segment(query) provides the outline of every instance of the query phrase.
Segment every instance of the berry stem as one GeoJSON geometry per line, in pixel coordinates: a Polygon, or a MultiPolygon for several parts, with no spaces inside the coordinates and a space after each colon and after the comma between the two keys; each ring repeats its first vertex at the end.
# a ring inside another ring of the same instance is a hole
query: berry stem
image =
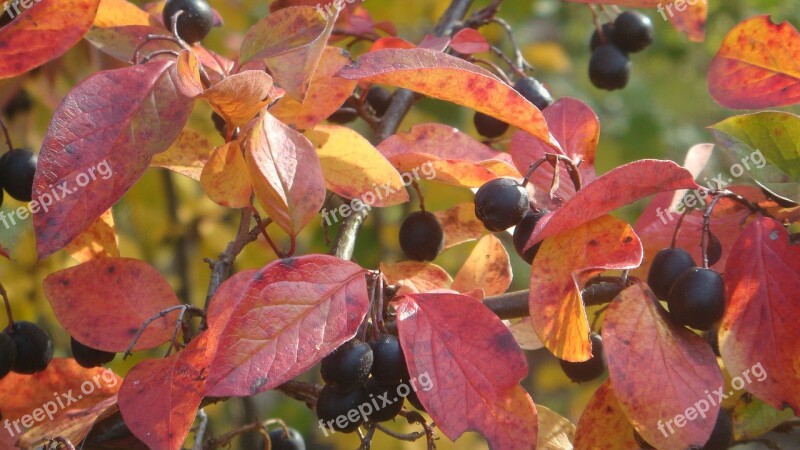
{"type": "Polygon", "coordinates": [[[255,208],[252,209],[253,216],[256,221],[256,225],[265,240],[279,259],[285,257],[285,256],[277,247],[268,234],[266,229],[268,225],[272,223],[272,219],[270,218],[263,220],[255,208]]]}
{"type": "Polygon", "coordinates": [[[13,146],[8,130],[4,121],[0,117],[0,128],[1,126],[5,137],[5,140],[8,147],[8,152],[12,151],[14,147],[13,146]]]}
{"type": "Polygon", "coordinates": [[[425,205],[424,197],[417,182],[416,181],[412,181],[412,187],[414,188],[417,193],[419,199],[420,209],[422,212],[426,212],[425,205]]]}
{"type": "Polygon", "coordinates": [[[711,215],[718,202],[725,197],[724,192],[720,192],[717,196],[712,190],[711,195],[714,195],[714,198],[706,209],[703,216],[703,225],[701,241],[703,268],[708,269],[708,236],[710,229],[709,223],[711,215]]]}
{"type": "Polygon", "coordinates": [[[470,56],[469,61],[476,64],[481,64],[486,66],[492,70],[499,77],[507,84],[511,86],[512,82],[501,68],[493,62],[479,58],[471,57],[470,56]]]}
{"type": "Polygon", "coordinates": [[[13,330],[14,321],[9,299],[2,283],[0,283],[0,295],[2,295],[5,305],[6,312],[8,321],[8,328],[13,330]]]}
{"type": "Polygon", "coordinates": [[[685,217],[690,213],[690,209],[686,208],[679,218],[674,231],[671,243],[671,248],[675,248],[677,244],[677,239],[683,222],[685,217]]]}
{"type": "Polygon", "coordinates": [[[566,167],[575,190],[577,193],[582,187],[582,178],[576,164],[568,156],[551,153],[546,153],[543,157],[529,166],[529,170],[525,175],[522,183],[521,184],[524,188],[533,174],[544,162],[549,162],[554,167],[554,183],[558,184],[555,180],[559,175],[557,175],[558,169],[558,162],[561,161],[566,163],[566,167]]]}
{"type": "Polygon", "coordinates": [[[525,70],[526,69],[534,70],[533,66],[528,63],[524,57],[516,40],[513,34],[513,30],[509,23],[503,19],[495,16],[489,19],[490,22],[500,25],[505,30],[515,55],[514,68],[516,73],[521,77],[526,77],[525,70]]]}

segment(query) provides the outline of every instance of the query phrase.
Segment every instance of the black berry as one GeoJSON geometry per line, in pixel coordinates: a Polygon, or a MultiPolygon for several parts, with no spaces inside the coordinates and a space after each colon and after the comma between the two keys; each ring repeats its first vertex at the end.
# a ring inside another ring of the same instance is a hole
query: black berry
{"type": "Polygon", "coordinates": [[[372,349],[374,360],[371,373],[373,378],[380,383],[389,384],[396,384],[408,379],[409,375],[401,346],[398,338],[392,335],[384,335],[368,343],[372,349]]]}
{"type": "Polygon", "coordinates": [[[269,431],[269,436],[271,444],[270,450],[305,450],[306,448],[304,438],[296,429],[288,428],[288,434],[282,427],[269,431]]]}
{"type": "Polygon", "coordinates": [[[365,101],[375,112],[378,117],[380,117],[384,115],[390,106],[392,98],[392,94],[387,89],[380,87],[372,87],[367,93],[365,101]]]}
{"type": "Polygon", "coordinates": [[[13,339],[17,350],[17,357],[12,367],[12,371],[23,374],[31,374],[45,370],[53,356],[53,342],[47,333],[37,325],[33,323],[25,321],[17,321],[8,332],[13,339]]]}
{"type": "Polygon", "coordinates": [[[15,199],[19,201],[29,202],[32,198],[33,183],[38,157],[27,149],[15,149],[7,152],[0,157],[0,181],[8,194],[15,199]]]}
{"type": "Polygon", "coordinates": [[[225,137],[226,133],[227,123],[224,118],[217,113],[212,111],[211,118],[214,124],[215,128],[221,136],[225,137]]]}
{"type": "Polygon", "coordinates": [[[589,66],[589,77],[594,86],[601,89],[610,90],[620,89],[626,86],[630,77],[631,63],[627,54],[612,44],[606,44],[598,47],[593,53],[590,59],[589,66]]]}
{"type": "Polygon", "coordinates": [[[685,271],[697,265],[690,254],[684,250],[679,248],[667,248],[659,251],[654,258],[649,270],[647,282],[656,297],[660,299],[666,299],[675,280],[685,271]]]}
{"type": "Polygon", "coordinates": [[[4,332],[0,334],[0,379],[4,378],[11,370],[16,359],[17,351],[13,338],[4,332]]]}
{"type": "Polygon", "coordinates": [[[353,121],[359,117],[358,112],[356,108],[355,101],[352,97],[349,97],[341,107],[326,119],[330,122],[340,124],[345,124],[353,121]]]}
{"type": "Polygon", "coordinates": [[[636,11],[625,11],[615,18],[611,40],[621,49],[627,52],[639,52],[652,44],[654,37],[654,30],[652,22],[648,16],[636,11]]]}
{"type": "Polygon", "coordinates": [[[6,105],[3,110],[3,112],[9,119],[13,119],[16,115],[25,113],[30,111],[32,107],[32,102],[30,96],[25,89],[21,89],[11,99],[6,105]]]}
{"type": "Polygon", "coordinates": [[[322,360],[321,367],[321,374],[326,383],[334,385],[343,390],[351,390],[361,385],[368,379],[373,363],[373,352],[369,345],[358,339],[352,339],[341,346],[322,360]]]}
{"type": "Polygon", "coordinates": [[[548,90],[539,81],[532,77],[524,77],[515,82],[514,89],[529,101],[535,105],[538,109],[543,110],[553,103],[553,99],[548,90]]]}
{"type": "Polygon", "coordinates": [[[168,0],[164,7],[162,16],[164,25],[169,31],[173,31],[172,22],[173,16],[180,11],[183,11],[177,20],[177,32],[180,38],[189,44],[200,41],[207,36],[213,25],[214,16],[213,11],[209,4],[204,0],[168,0]]]}
{"type": "Polygon", "coordinates": [[[473,122],[476,129],[479,134],[487,138],[495,138],[501,136],[507,131],[509,127],[508,123],[505,122],[488,115],[480,112],[476,112],[473,117],[473,122]]]}
{"type": "Polygon", "coordinates": [[[593,52],[602,45],[610,43],[611,36],[613,31],[613,22],[609,22],[602,25],[601,27],[602,37],[596,28],[591,36],[590,45],[590,50],[593,52]]]}
{"type": "Polygon", "coordinates": [[[580,383],[592,380],[602,375],[606,368],[606,364],[604,355],[602,339],[600,335],[596,333],[592,333],[590,337],[592,348],[592,355],[589,360],[581,362],[571,362],[563,360],[559,360],[561,367],[564,372],[572,381],[580,383]]]}
{"type": "Polygon", "coordinates": [[[359,414],[355,421],[351,421],[348,417],[349,411],[358,411],[358,407],[368,401],[365,391],[362,386],[350,392],[342,391],[331,385],[326,385],[319,394],[316,406],[316,411],[318,419],[322,420],[325,426],[334,431],[350,433],[356,430],[366,419],[359,414]]]}
{"type": "Polygon", "coordinates": [[[729,448],[733,439],[733,425],[731,420],[727,413],[723,410],[721,408],[715,423],[715,426],[709,439],[702,449],[703,450],[725,450],[729,448]]]}
{"type": "Polygon", "coordinates": [[[511,178],[498,178],[489,181],[480,187],[475,195],[475,215],[489,231],[497,232],[505,230],[520,223],[530,209],[530,201],[526,188],[511,178]]]}
{"type": "Polygon", "coordinates": [[[525,245],[528,241],[536,225],[541,218],[550,211],[544,210],[536,211],[530,210],[525,215],[521,222],[515,228],[513,236],[513,244],[518,255],[529,264],[532,264],[534,258],[542,243],[541,241],[526,251],[523,251],[525,245]]]}
{"type": "Polygon", "coordinates": [[[404,398],[398,395],[398,384],[388,385],[381,383],[374,379],[369,379],[364,388],[368,399],[374,410],[367,417],[370,422],[383,422],[391,420],[401,411],[404,403],[404,398]],[[377,408],[374,407],[377,403],[377,408]]]}
{"type": "Polygon", "coordinates": [[[675,322],[697,329],[704,330],[709,329],[722,318],[725,310],[725,288],[721,275],[714,270],[697,267],[687,270],[676,279],[667,297],[670,315],[675,322]]]}
{"type": "Polygon", "coordinates": [[[108,352],[92,348],[81,343],[71,336],[71,350],[73,357],[80,366],[87,368],[98,367],[112,361],[116,355],[114,352],[108,352]]]}
{"type": "Polygon", "coordinates": [[[717,237],[713,233],[709,232],[708,237],[707,257],[709,266],[713,266],[721,259],[722,253],[722,247],[721,243],[717,237]]]}
{"type": "Polygon", "coordinates": [[[419,261],[431,261],[437,257],[444,247],[444,232],[438,220],[432,213],[424,211],[416,211],[408,215],[402,223],[399,232],[399,242],[402,250],[409,259],[419,261]]]}

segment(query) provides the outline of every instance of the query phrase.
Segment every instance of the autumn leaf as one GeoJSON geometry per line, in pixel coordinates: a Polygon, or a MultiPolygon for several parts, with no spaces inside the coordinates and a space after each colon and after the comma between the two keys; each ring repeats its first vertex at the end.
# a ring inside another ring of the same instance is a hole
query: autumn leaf
{"type": "Polygon", "coordinates": [[[364,54],[356,62],[342,69],[338,74],[343,78],[395,86],[412,90],[431,97],[447,101],[479,111],[518,127],[546,143],[551,142],[546,123],[540,111],[512,88],[487,70],[458,58],[442,52],[421,48],[413,49],[386,49],[364,54]]]}
{"type": "MultiPolygon", "coordinates": [[[[70,409],[68,414],[62,414],[52,420],[34,427],[20,437],[15,448],[35,448],[53,436],[57,436],[65,438],[71,442],[81,442],[95,428],[95,424],[118,411],[116,393],[95,404],[86,408],[76,408],[70,409]]],[[[2,448],[2,442],[0,438],[0,448],[2,448]]]]}
{"type": "Polygon", "coordinates": [[[245,157],[256,198],[272,219],[286,232],[292,236],[296,236],[322,208],[326,193],[325,181],[317,154],[312,143],[303,135],[291,129],[266,112],[251,129],[245,142],[245,157]]]}
{"type": "Polygon", "coordinates": [[[252,189],[249,177],[247,164],[241,150],[239,141],[231,141],[214,150],[210,158],[203,168],[200,181],[207,196],[219,205],[231,208],[245,208],[251,204],[252,189]]]}
{"type": "Polygon", "coordinates": [[[115,224],[111,210],[106,210],[99,218],[74,240],[67,245],[66,249],[69,254],[80,263],[86,262],[92,259],[102,257],[119,257],[118,239],[115,224]]]}
{"type": "Polygon", "coordinates": [[[737,440],[753,439],[771,431],[778,426],[792,419],[795,415],[792,409],[788,408],[781,410],[775,409],[763,401],[750,395],[744,395],[738,399],[731,412],[731,419],[733,423],[734,433],[734,439],[737,440]]]}
{"type": "Polygon", "coordinates": [[[509,255],[498,238],[491,234],[489,234],[479,240],[477,244],[468,257],[454,279],[452,289],[461,292],[466,292],[476,289],[482,289],[486,296],[497,295],[505,292],[511,284],[512,274],[509,255]]]}
{"type": "Polygon", "coordinates": [[[609,381],[607,379],[595,392],[589,402],[584,409],[576,428],[574,443],[575,450],[594,450],[598,449],[611,450],[628,450],[639,447],[633,437],[634,429],[619,404],[609,381]]]}
{"type": "Polygon", "coordinates": [[[464,28],[456,33],[452,38],[450,45],[452,49],[460,53],[470,55],[475,53],[488,52],[490,49],[490,44],[487,42],[485,37],[478,31],[472,28],[464,28]]]}
{"type": "Polygon", "coordinates": [[[79,42],[91,26],[97,13],[100,0],[67,0],[36,2],[21,2],[24,8],[19,8],[20,4],[6,3],[7,9],[11,8],[17,16],[7,25],[0,28],[0,79],[10,78],[24,73],[62,55],[79,42]]]}
{"type": "MultiPolygon", "coordinates": [[[[52,273],[43,282],[44,293],[60,323],[73,338],[90,347],[111,352],[126,351],[144,322],[165,309],[178,305],[179,301],[166,279],[154,268],[142,261],[128,258],[101,258],[91,260],[80,265],[52,273]]],[[[174,311],[152,322],[145,328],[134,349],[139,350],[152,348],[171,340],[178,311],[174,311]]]]}
{"type": "Polygon", "coordinates": [[[576,428],[570,421],[546,407],[537,404],[538,429],[537,444],[537,450],[571,450],[573,446],[572,442],[574,438],[576,428]]]}
{"type": "Polygon", "coordinates": [[[234,126],[244,126],[268,105],[273,95],[273,82],[271,77],[263,71],[247,70],[227,77],[204,91],[199,97],[208,101],[213,110],[234,126]]]}
{"type": "Polygon", "coordinates": [[[174,83],[174,62],[159,60],[144,64],[110,71],[100,72],[84,80],[69,92],[55,112],[44,139],[34,180],[33,198],[38,200],[41,208],[32,209],[39,259],[43,258],[62,248],[87,228],[103,213],[116,203],[149,167],[152,156],[168,148],[179,135],[188,118],[193,104],[177,92],[174,83]],[[91,181],[82,188],[77,185],[83,177],[91,181]],[[109,173],[107,178],[100,169],[109,173]],[[54,199],[53,192],[61,195],[54,199]],[[63,189],[70,191],[68,196],[63,189]]]}
{"type": "Polygon", "coordinates": [[[149,25],[153,22],[149,14],[134,4],[126,0],[101,0],[99,6],[93,25],[96,27],[107,27],[131,25],[149,25]]]}
{"type": "Polygon", "coordinates": [[[385,275],[389,284],[398,284],[400,287],[397,295],[409,293],[426,292],[438,289],[449,289],[453,282],[453,280],[445,269],[435,264],[427,262],[406,261],[390,264],[380,263],[380,271],[385,275]]]}
{"type": "Polygon", "coordinates": [[[368,206],[383,207],[396,205],[407,202],[409,198],[404,181],[398,172],[386,158],[367,140],[357,132],[349,128],[335,125],[319,125],[305,134],[316,148],[323,174],[328,189],[347,199],[359,199],[368,206]]]}
{"type": "Polygon", "coordinates": [[[711,96],[722,106],[737,109],[757,109],[791,105],[800,102],[800,69],[796,62],[800,56],[800,35],[790,23],[774,24],[769,16],[763,15],[750,18],[740,23],[729,32],[711,63],[708,72],[708,85],[711,96]]]}
{"type": "Polygon", "coordinates": [[[156,154],[151,161],[151,167],[162,167],[190,178],[199,181],[204,167],[210,158],[214,149],[206,136],[194,130],[188,128],[184,128],[178,137],[166,151],[156,154]]]}
{"type": "Polygon", "coordinates": [[[580,291],[589,279],[606,270],[630,269],[639,265],[643,255],[641,242],[628,224],[610,216],[603,216],[570,231],[545,240],[539,249],[531,267],[529,303],[532,324],[542,342],[556,357],[570,361],[584,361],[590,359],[592,347],[589,338],[589,324],[580,291]]]}
{"type": "Polygon", "coordinates": [[[689,40],[695,42],[703,42],[705,39],[708,10],[708,0],[689,2],[682,0],[676,0],[663,6],[659,2],[659,12],[663,17],[668,16],[669,21],[676,30],[687,35],[689,40]]]}
{"type": "Polygon", "coordinates": [[[266,266],[254,276],[245,292],[238,283],[228,290],[232,297],[216,299],[234,305],[226,308],[222,318],[209,318],[209,332],[219,333],[220,338],[208,370],[209,374],[205,396],[248,396],[271,389],[306,371],[329,353],[354,336],[369,307],[369,302],[364,269],[350,262],[326,255],[309,255],[276,261],[266,266]]]}
{"type": "Polygon", "coordinates": [[[720,407],[717,391],[723,392],[723,377],[712,349],[700,336],[670,321],[668,314],[645,285],[635,284],[622,292],[609,306],[603,326],[602,334],[610,381],[621,408],[642,437],[658,448],[685,448],[705,445],[711,435],[720,407]]]}
{"type": "Polygon", "coordinates": [[[486,230],[481,221],[476,217],[474,203],[470,202],[468,203],[460,203],[446,210],[436,211],[434,214],[441,225],[443,229],[445,237],[445,249],[452,247],[465,242],[477,240],[485,234],[486,230]]]}
{"type": "Polygon", "coordinates": [[[398,330],[410,375],[418,377],[425,375],[430,379],[429,390],[417,389],[417,396],[442,433],[453,441],[467,430],[477,431],[487,439],[490,449],[536,449],[537,417],[534,403],[518,382],[528,373],[525,357],[511,334],[502,322],[484,305],[467,296],[451,293],[402,295],[396,302],[398,330]]]}
{"type": "Polygon", "coordinates": [[[779,410],[789,405],[794,411],[800,411],[800,397],[795,387],[800,381],[800,355],[796,352],[797,329],[796,324],[800,317],[800,261],[797,244],[790,244],[788,233],[781,224],[769,218],[759,217],[743,231],[731,252],[724,276],[727,306],[719,331],[720,350],[727,370],[734,377],[749,373],[750,382],[743,385],[745,389],[779,410]]]}

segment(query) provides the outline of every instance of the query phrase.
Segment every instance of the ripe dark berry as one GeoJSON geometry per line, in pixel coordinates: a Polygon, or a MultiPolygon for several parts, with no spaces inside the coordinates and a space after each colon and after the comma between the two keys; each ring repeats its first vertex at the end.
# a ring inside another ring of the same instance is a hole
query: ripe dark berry
{"type": "Polygon", "coordinates": [[[182,11],[182,13],[177,20],[177,31],[180,38],[189,44],[193,44],[205,38],[210,31],[213,25],[214,16],[213,11],[209,4],[204,0],[168,0],[164,7],[162,17],[164,25],[169,31],[173,30],[172,23],[172,18],[177,12],[182,11]]]}
{"type": "Polygon", "coordinates": [[[215,127],[221,136],[226,137],[226,130],[227,124],[224,118],[217,113],[212,111],[211,118],[215,127]]]}
{"type": "Polygon", "coordinates": [[[322,420],[325,426],[334,431],[350,433],[356,430],[360,425],[364,423],[364,418],[359,414],[355,422],[347,418],[349,412],[354,410],[357,411],[360,405],[367,403],[368,399],[362,386],[350,392],[342,391],[331,385],[326,385],[319,394],[316,406],[316,411],[318,419],[322,420]]]}
{"type": "Polygon", "coordinates": [[[715,425],[715,426],[709,439],[702,449],[703,450],[725,450],[729,448],[733,439],[733,427],[731,419],[724,410],[720,409],[715,425]]]}
{"type": "Polygon", "coordinates": [[[408,215],[402,223],[399,232],[399,242],[402,250],[409,259],[419,261],[431,261],[437,257],[444,247],[444,232],[438,220],[432,213],[424,211],[416,211],[408,215]]]}
{"type": "Polygon", "coordinates": [[[340,108],[326,119],[330,122],[342,125],[353,121],[359,117],[358,110],[357,112],[355,101],[352,97],[349,97],[340,108]]]}
{"type": "Polygon", "coordinates": [[[398,338],[392,335],[383,335],[376,339],[368,342],[373,351],[374,360],[371,373],[373,378],[380,383],[389,384],[397,384],[404,380],[409,379],[409,375],[401,346],[398,338]]]}
{"type": "Polygon", "coordinates": [[[543,110],[553,103],[553,99],[548,90],[539,81],[532,77],[524,77],[515,82],[514,89],[529,101],[535,105],[538,109],[543,110]]]}
{"type": "Polygon", "coordinates": [[[372,87],[367,93],[365,101],[375,112],[378,117],[380,117],[384,115],[390,106],[392,98],[392,94],[387,89],[380,87],[372,87]]]}
{"type": "Polygon", "coordinates": [[[521,222],[515,228],[513,236],[513,244],[518,255],[529,264],[531,264],[542,243],[541,241],[526,251],[523,251],[525,245],[529,239],[536,225],[541,218],[550,211],[545,210],[535,211],[530,210],[525,215],[521,222]]]}
{"type": "Polygon", "coordinates": [[[27,149],[15,149],[7,152],[0,157],[0,181],[8,194],[15,199],[19,201],[29,202],[32,198],[33,183],[38,157],[27,149]]]}
{"type": "Polygon", "coordinates": [[[11,370],[17,355],[17,350],[13,338],[4,332],[0,334],[0,379],[4,378],[11,370]]]}
{"type": "Polygon", "coordinates": [[[654,258],[649,270],[647,282],[656,297],[660,299],[666,299],[675,280],[685,271],[697,265],[690,254],[684,250],[679,248],[667,248],[659,251],[654,258]]]}
{"type": "Polygon", "coordinates": [[[512,178],[498,178],[489,181],[480,187],[475,195],[475,215],[489,231],[497,232],[505,230],[520,223],[530,209],[530,201],[526,188],[512,178]]]}
{"type": "Polygon", "coordinates": [[[636,11],[625,11],[615,18],[613,32],[611,36],[612,41],[622,50],[629,52],[638,52],[653,44],[654,30],[652,22],[648,16],[636,11]]]}
{"type": "Polygon", "coordinates": [[[352,339],[341,346],[322,360],[321,367],[321,374],[326,383],[334,385],[343,390],[351,390],[361,385],[368,379],[373,363],[373,352],[369,345],[358,339],[352,339]]]}
{"type": "Polygon", "coordinates": [[[627,55],[615,46],[611,44],[605,44],[597,48],[593,53],[590,59],[589,68],[589,77],[594,86],[598,88],[611,91],[612,90],[624,88],[627,84],[629,79],[631,67],[631,63],[627,55]]]}
{"type": "Polygon", "coordinates": [[[98,367],[112,361],[117,354],[113,352],[108,352],[92,348],[83,344],[71,337],[71,350],[73,357],[80,366],[87,368],[98,367]]]}
{"type": "Polygon", "coordinates": [[[600,335],[596,333],[592,333],[590,339],[592,346],[592,355],[589,360],[581,362],[571,362],[563,360],[559,360],[561,367],[564,372],[572,381],[580,383],[592,380],[602,375],[606,369],[606,365],[603,348],[602,339],[600,335]]]}
{"type": "Polygon", "coordinates": [[[721,275],[714,270],[696,267],[687,270],[676,279],[667,297],[670,315],[675,322],[697,329],[704,330],[709,329],[722,318],[725,310],[725,288],[721,275]]]}
{"type": "Polygon", "coordinates": [[[291,428],[288,428],[288,435],[282,427],[269,431],[269,436],[271,444],[270,450],[305,450],[306,448],[303,436],[295,429],[291,428]]]}
{"type": "Polygon", "coordinates": [[[655,447],[654,447],[642,438],[636,430],[634,430],[633,433],[634,439],[641,450],[642,449],[648,450],[651,449],[655,449],[655,447]]]}
{"type": "Polygon", "coordinates": [[[709,232],[708,238],[707,257],[709,266],[713,266],[719,261],[722,255],[722,247],[721,243],[717,237],[713,233],[709,232]]]}
{"type": "Polygon", "coordinates": [[[26,90],[21,89],[11,99],[6,105],[3,110],[3,112],[9,119],[13,119],[16,115],[25,113],[31,110],[32,106],[32,102],[30,97],[26,90]]]}
{"type": "Polygon", "coordinates": [[[473,117],[473,122],[476,129],[479,134],[487,138],[495,138],[501,136],[507,131],[509,127],[508,123],[505,122],[488,115],[477,111],[473,117]]]}
{"type": "Polygon", "coordinates": [[[609,22],[601,25],[602,37],[596,28],[591,36],[590,45],[590,50],[593,52],[602,45],[610,43],[611,37],[613,30],[613,22],[609,22]]]}
{"type": "Polygon", "coordinates": [[[377,402],[378,408],[373,410],[368,416],[368,420],[374,423],[392,420],[402,409],[404,402],[404,398],[398,395],[398,384],[388,385],[380,383],[374,379],[369,379],[364,388],[368,399],[373,407],[377,402]]]}
{"type": "Polygon", "coordinates": [[[17,356],[12,367],[12,371],[23,374],[31,374],[45,370],[53,356],[53,342],[47,333],[37,325],[33,323],[25,321],[17,321],[8,332],[13,339],[17,350],[17,356]]]}

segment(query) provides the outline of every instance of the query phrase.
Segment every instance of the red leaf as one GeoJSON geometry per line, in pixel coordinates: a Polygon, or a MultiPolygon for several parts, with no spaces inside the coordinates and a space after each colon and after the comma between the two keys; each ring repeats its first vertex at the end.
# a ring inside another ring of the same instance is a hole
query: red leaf
{"type": "Polygon", "coordinates": [[[487,52],[490,50],[490,46],[483,35],[475,29],[469,28],[465,28],[456,33],[453,37],[450,43],[450,47],[460,53],[469,55],[476,53],[487,52]]]}
{"type": "Polygon", "coordinates": [[[523,354],[513,336],[502,322],[487,308],[470,297],[452,293],[412,294],[401,297],[396,303],[399,334],[410,374],[418,379],[429,377],[428,390],[418,389],[417,395],[427,411],[445,435],[453,441],[467,430],[477,431],[485,437],[491,449],[534,449],[536,445],[537,425],[536,411],[532,399],[518,383],[527,373],[527,365],[523,354]]]}
{"type": "Polygon", "coordinates": [[[6,10],[14,14],[12,22],[0,28],[0,79],[17,76],[60,56],[79,42],[92,25],[101,0],[83,0],[35,1],[31,0],[24,2],[4,2],[6,10]]]}
{"type": "Polygon", "coordinates": [[[135,436],[152,448],[176,450],[181,449],[190,429],[202,400],[206,376],[206,369],[211,355],[207,343],[210,334],[204,333],[196,337],[184,350],[165,359],[151,359],[141,362],[128,373],[119,392],[119,405],[125,424],[135,436]]]}
{"type": "Polygon", "coordinates": [[[640,264],[642,259],[642,244],[630,226],[622,220],[606,215],[570,231],[558,235],[543,242],[531,267],[529,305],[533,326],[543,344],[557,357],[571,361],[585,361],[591,357],[591,344],[589,340],[589,324],[580,291],[583,285],[592,277],[606,270],[618,270],[634,268],[640,264]]]}
{"type": "Polygon", "coordinates": [[[790,105],[800,102],[800,70],[795,62],[800,58],[800,34],[790,23],[774,24],[767,14],[750,18],[740,23],[729,32],[708,69],[708,84],[711,95],[721,105],[729,108],[746,109],[757,109],[790,105]]]}
{"type": "MultiPolygon", "coordinates": [[[[43,282],[44,295],[48,299],[59,322],[71,336],[90,347],[113,352],[125,351],[144,322],[165,309],[180,304],[165,278],[151,266],[140,260],[125,258],[98,258],[80,265],[52,273],[43,282]]],[[[169,341],[172,337],[178,311],[174,311],[148,325],[134,348],[138,350],[152,348],[169,341]]]]}
{"type": "Polygon", "coordinates": [[[676,30],[687,35],[690,41],[697,42],[703,42],[705,39],[708,10],[708,0],[698,1],[691,3],[684,0],[675,0],[665,6],[659,5],[659,11],[664,19],[669,14],[668,19],[676,30]],[[677,8],[680,2],[681,8],[677,8]],[[665,8],[667,13],[663,12],[665,8]]]}
{"type": "Polygon", "coordinates": [[[182,131],[193,104],[176,92],[174,61],[157,60],[141,65],[97,73],[83,81],[70,91],[55,112],[41,148],[34,184],[34,198],[37,206],[31,207],[39,257],[43,258],[62,248],[94,222],[103,213],[116,203],[147,169],[153,155],[168,148],[182,131]],[[64,186],[71,191],[68,196],[56,186],[64,186]],[[45,209],[44,205],[48,197],[52,203],[45,209]],[[82,182],[89,183],[80,188],[82,182]]]}
{"type": "Polygon", "coordinates": [[[273,220],[285,231],[292,236],[296,236],[322,208],[326,193],[325,182],[317,153],[313,145],[306,137],[274,118],[271,114],[264,112],[262,116],[252,128],[246,139],[246,158],[254,191],[259,202],[273,220]]]}
{"type": "Polygon", "coordinates": [[[417,48],[415,49],[386,49],[364,54],[356,62],[340,70],[339,75],[343,78],[390,85],[413,90],[432,97],[451,102],[488,114],[520,128],[545,142],[550,142],[550,136],[541,112],[511,87],[486,70],[448,54],[427,49],[417,48]]]}
{"type": "Polygon", "coordinates": [[[310,255],[276,261],[266,266],[254,276],[246,292],[241,289],[241,280],[227,290],[232,296],[228,298],[217,296],[216,300],[232,304],[222,318],[209,318],[209,330],[221,336],[210,367],[206,396],[248,396],[273,388],[304,372],[340,345],[354,336],[369,308],[369,302],[364,269],[350,262],[323,255],[310,255]]]}
{"type": "Polygon", "coordinates": [[[797,350],[798,328],[800,317],[800,246],[790,244],[788,234],[782,225],[769,218],[760,217],[750,224],[741,235],[731,251],[724,279],[726,287],[727,307],[719,330],[720,350],[728,372],[733,376],[747,377],[751,381],[743,387],[778,410],[788,405],[795,411],[800,411],[800,394],[797,387],[800,382],[800,355],[797,350]],[[760,369],[761,375],[756,374],[756,368],[760,369]]]}
{"type": "Polygon", "coordinates": [[[638,448],[633,436],[634,430],[621,408],[615,396],[608,379],[596,390],[591,399],[584,409],[577,426],[574,443],[575,450],[626,450],[638,448]]]}
{"type": "Polygon", "coordinates": [[[548,214],[540,220],[526,245],[526,249],[546,238],[571,229],[634,201],[659,192],[686,188],[684,189],[698,188],[690,172],[671,161],[651,160],[639,160],[616,168],[588,184],[560,208],[548,214]]]}
{"type": "Polygon", "coordinates": [[[674,325],[653,295],[643,284],[636,284],[623,291],[610,305],[606,313],[602,334],[607,361],[610,381],[620,405],[634,426],[644,439],[658,448],[686,448],[692,446],[702,447],[711,435],[720,406],[714,393],[723,386],[723,377],[712,349],[701,337],[682,326],[674,325]],[[695,408],[692,420],[688,408],[695,408]]]}

